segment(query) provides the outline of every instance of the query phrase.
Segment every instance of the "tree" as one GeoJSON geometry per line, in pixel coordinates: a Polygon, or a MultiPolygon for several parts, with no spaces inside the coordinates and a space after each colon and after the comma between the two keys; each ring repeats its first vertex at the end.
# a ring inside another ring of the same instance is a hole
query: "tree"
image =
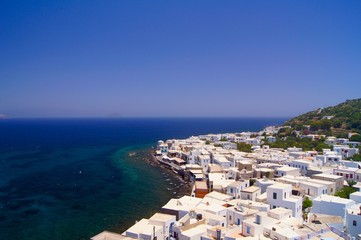
{"type": "Polygon", "coordinates": [[[353,180],[347,180],[347,183],[349,187],[353,187],[357,182],[353,180]]]}
{"type": "Polygon", "coordinates": [[[339,120],[334,120],[333,125],[334,128],[340,128],[342,126],[342,122],[339,120]]]}
{"type": "Polygon", "coordinates": [[[307,208],[312,207],[313,203],[312,205],[312,200],[311,200],[306,196],[303,201],[302,205],[302,209],[304,212],[307,208]]]}
{"type": "Polygon", "coordinates": [[[345,186],[335,193],[335,196],[340,196],[338,197],[349,199],[350,194],[357,191],[354,188],[350,186],[345,186]]]}
{"type": "Polygon", "coordinates": [[[360,162],[361,160],[361,154],[359,153],[360,154],[355,154],[351,157],[347,159],[351,159],[350,160],[352,159],[353,161],[360,162]]]}
{"type": "Polygon", "coordinates": [[[237,149],[242,152],[251,152],[252,145],[246,143],[240,142],[241,143],[237,143],[237,149]]]}
{"type": "Polygon", "coordinates": [[[360,135],[356,134],[358,135],[354,135],[350,138],[350,142],[351,141],[361,142],[361,135],[360,135]]]}
{"type": "Polygon", "coordinates": [[[253,186],[256,181],[255,179],[250,179],[250,186],[253,186]]]}
{"type": "Polygon", "coordinates": [[[330,129],[332,125],[331,121],[327,119],[324,119],[320,121],[320,127],[322,130],[326,130],[326,131],[330,129]]]}

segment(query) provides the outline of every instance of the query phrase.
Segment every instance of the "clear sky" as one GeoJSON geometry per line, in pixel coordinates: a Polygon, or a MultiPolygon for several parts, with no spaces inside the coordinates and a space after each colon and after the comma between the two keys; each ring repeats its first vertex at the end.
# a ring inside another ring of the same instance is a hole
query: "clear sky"
{"type": "Polygon", "coordinates": [[[255,116],[290,117],[320,107],[334,105],[346,100],[361,97],[361,1],[313,1],[260,1],[254,0],[202,1],[190,0],[174,1],[106,0],[62,1],[36,0],[32,1],[2,0],[0,4],[0,113],[12,117],[103,117],[113,116],[136,117],[224,117],[255,116]]]}

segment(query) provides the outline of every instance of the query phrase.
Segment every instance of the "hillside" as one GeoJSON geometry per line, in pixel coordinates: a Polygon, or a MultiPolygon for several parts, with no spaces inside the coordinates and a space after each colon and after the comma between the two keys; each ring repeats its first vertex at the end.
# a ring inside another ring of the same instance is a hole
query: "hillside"
{"type": "Polygon", "coordinates": [[[321,108],[301,115],[292,119],[288,120],[284,125],[290,126],[294,129],[313,133],[320,133],[330,135],[342,136],[342,137],[346,136],[348,132],[356,132],[361,134],[361,97],[360,99],[348,100],[338,105],[325,108],[321,108]]]}

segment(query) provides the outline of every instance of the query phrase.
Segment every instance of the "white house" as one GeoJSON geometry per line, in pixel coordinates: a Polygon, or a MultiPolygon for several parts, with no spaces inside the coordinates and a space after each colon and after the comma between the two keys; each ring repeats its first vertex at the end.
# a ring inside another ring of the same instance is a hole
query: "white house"
{"type": "Polygon", "coordinates": [[[222,155],[217,155],[213,156],[213,163],[220,165],[222,168],[223,169],[229,169],[230,167],[234,167],[234,166],[233,162],[230,162],[227,158],[222,155]]]}
{"type": "Polygon", "coordinates": [[[288,176],[300,176],[300,169],[298,168],[286,166],[284,166],[276,168],[275,172],[275,176],[277,177],[288,176]]]}
{"type": "Polygon", "coordinates": [[[292,216],[297,218],[302,216],[302,197],[292,196],[292,185],[288,184],[277,183],[279,184],[270,185],[267,189],[267,201],[271,206],[271,208],[282,207],[293,210],[292,211],[292,216]]]}
{"type": "Polygon", "coordinates": [[[149,224],[155,226],[161,226],[162,228],[163,237],[162,239],[164,240],[168,239],[171,233],[171,227],[176,221],[176,216],[174,215],[159,213],[155,213],[149,220],[149,224]]]}
{"type": "Polygon", "coordinates": [[[356,180],[356,174],[359,169],[358,168],[354,168],[342,166],[341,166],[334,169],[333,170],[333,174],[336,175],[341,176],[345,179],[343,180],[356,180]]]}
{"type": "Polygon", "coordinates": [[[337,191],[343,187],[344,180],[343,180],[342,176],[339,176],[330,174],[326,174],[320,173],[322,174],[315,174],[310,177],[313,179],[317,179],[321,180],[328,181],[335,183],[335,189],[332,189],[331,191],[327,191],[330,192],[327,194],[332,194],[332,193],[337,191]]]}
{"type": "Polygon", "coordinates": [[[351,207],[352,208],[347,208],[346,215],[346,227],[347,233],[356,238],[356,240],[358,236],[361,235],[361,204],[356,204],[351,207]]]}
{"type": "Polygon", "coordinates": [[[311,212],[314,213],[333,215],[339,216],[344,218],[346,209],[350,207],[356,203],[352,200],[346,199],[334,196],[328,195],[320,195],[320,196],[314,199],[313,200],[313,204],[311,212]]]}
{"type": "Polygon", "coordinates": [[[241,225],[243,220],[251,216],[252,216],[258,212],[259,212],[259,210],[246,207],[244,207],[240,204],[236,204],[238,205],[233,205],[227,208],[227,213],[226,217],[227,221],[227,227],[231,225],[236,225],[240,226],[241,225]]]}
{"type": "Polygon", "coordinates": [[[250,200],[255,201],[257,197],[261,195],[261,191],[259,187],[253,186],[249,186],[251,187],[246,188],[241,191],[241,198],[245,200],[250,200]]]}
{"type": "Polygon", "coordinates": [[[354,147],[350,147],[347,145],[334,145],[333,148],[334,151],[338,153],[337,154],[342,156],[343,158],[347,158],[351,157],[356,154],[359,153],[359,149],[354,147]]]}
{"type": "Polygon", "coordinates": [[[339,163],[342,159],[342,155],[338,155],[337,153],[333,154],[331,152],[321,155],[317,155],[314,159],[314,163],[317,165],[322,166],[326,164],[326,163],[335,164],[339,163]]]}
{"type": "Polygon", "coordinates": [[[231,196],[233,196],[234,199],[238,199],[241,198],[241,191],[249,186],[249,180],[239,180],[241,181],[237,181],[230,183],[227,187],[227,194],[231,196]]]}
{"type": "Polygon", "coordinates": [[[198,154],[196,163],[201,166],[204,172],[206,172],[208,164],[212,163],[211,162],[211,156],[209,155],[199,155],[198,154]]]}
{"type": "Polygon", "coordinates": [[[349,199],[354,201],[358,203],[361,203],[361,192],[355,192],[351,194],[350,193],[350,197],[349,199]]]}
{"type": "Polygon", "coordinates": [[[298,159],[296,160],[291,161],[290,166],[291,167],[292,167],[300,169],[300,173],[303,175],[306,175],[307,173],[307,172],[312,164],[313,163],[307,160],[302,159],[298,159]]]}
{"type": "Polygon", "coordinates": [[[325,185],[313,182],[307,181],[301,181],[299,184],[299,188],[303,190],[305,194],[310,195],[308,196],[316,197],[323,194],[328,194],[328,189],[327,185],[325,185]]]}
{"type": "Polygon", "coordinates": [[[278,183],[272,180],[270,180],[266,178],[262,179],[256,179],[256,181],[254,185],[255,186],[259,187],[261,190],[261,194],[265,193],[267,188],[269,187],[267,186],[270,186],[274,184],[276,184],[278,183]]]}
{"type": "Polygon", "coordinates": [[[150,224],[148,219],[141,219],[141,220],[125,231],[125,236],[133,238],[147,240],[151,240],[155,238],[160,239],[164,239],[164,235],[163,228],[162,226],[157,226],[150,224]]]}
{"type": "Polygon", "coordinates": [[[166,154],[168,151],[168,145],[161,140],[158,141],[158,145],[157,147],[159,151],[163,154],[166,154]]]}

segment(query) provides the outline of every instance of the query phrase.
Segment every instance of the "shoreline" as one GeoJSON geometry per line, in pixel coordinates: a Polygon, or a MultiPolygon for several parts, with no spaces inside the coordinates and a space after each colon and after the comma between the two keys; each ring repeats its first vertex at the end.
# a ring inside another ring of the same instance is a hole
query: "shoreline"
{"type": "Polygon", "coordinates": [[[165,165],[161,164],[155,156],[154,153],[154,149],[142,149],[144,150],[140,150],[128,153],[128,157],[138,157],[140,156],[143,161],[152,166],[160,168],[163,171],[171,175],[183,184],[180,185],[176,195],[181,196],[187,195],[190,196],[192,192],[193,186],[193,182],[183,178],[179,173],[175,173],[172,169],[167,168],[165,165]]]}

